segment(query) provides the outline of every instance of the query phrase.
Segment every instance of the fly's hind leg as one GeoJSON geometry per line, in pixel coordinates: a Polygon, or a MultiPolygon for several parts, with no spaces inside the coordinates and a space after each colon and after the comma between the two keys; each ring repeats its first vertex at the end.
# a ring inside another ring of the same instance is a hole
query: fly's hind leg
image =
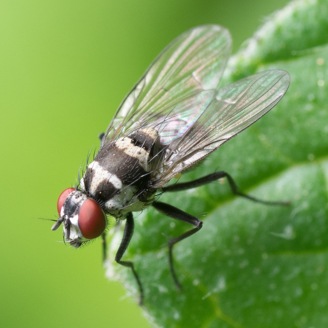
{"type": "MultiPolygon", "coordinates": [[[[168,244],[169,248],[169,260],[170,272],[177,287],[181,289],[181,285],[178,278],[174,267],[173,250],[174,245],[199,231],[202,227],[202,221],[195,217],[177,208],[165,203],[155,201],[152,205],[159,211],[172,218],[186,222],[194,226],[195,227],[191,229],[179,236],[170,240],[168,244]]],[[[162,188],[162,192],[173,192],[186,190],[204,185],[223,178],[226,178],[233,194],[243,197],[252,201],[268,205],[289,205],[289,202],[277,201],[270,201],[259,199],[241,192],[232,177],[227,173],[223,171],[219,171],[189,182],[179,183],[162,188]]]]}
{"type": "Polygon", "coordinates": [[[229,184],[231,190],[233,194],[237,195],[255,202],[264,204],[269,205],[279,205],[284,206],[289,205],[289,202],[279,201],[269,201],[260,199],[244,193],[240,191],[236,183],[232,177],[227,172],[223,171],[218,171],[195,180],[183,183],[179,183],[162,188],[162,192],[170,192],[181,191],[190,189],[198,187],[212,182],[221,179],[226,178],[229,184]]]}

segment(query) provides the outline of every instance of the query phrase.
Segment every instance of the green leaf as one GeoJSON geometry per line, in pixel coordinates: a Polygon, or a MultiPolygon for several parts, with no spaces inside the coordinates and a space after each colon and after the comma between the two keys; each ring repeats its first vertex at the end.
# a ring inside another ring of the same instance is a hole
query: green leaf
{"type": "MultiPolygon", "coordinates": [[[[144,286],[145,298],[143,309],[152,323],[162,327],[248,327],[252,328],[289,327],[328,327],[328,221],[327,192],[328,170],[328,80],[328,1],[300,1],[292,3],[269,19],[250,42],[233,57],[227,70],[226,81],[231,81],[259,70],[278,68],[288,71],[291,76],[291,86],[283,100],[267,115],[251,127],[224,145],[197,168],[184,176],[180,181],[187,181],[221,169],[230,173],[243,191],[262,199],[291,201],[291,206],[266,206],[233,196],[226,181],[215,183],[185,192],[162,195],[161,201],[174,205],[204,220],[204,225],[201,231],[177,245],[174,252],[177,272],[183,286],[183,291],[177,290],[170,275],[167,254],[167,241],[190,228],[182,222],[177,222],[158,213],[150,208],[136,216],[136,230],[129,248],[123,259],[133,260],[144,286]]],[[[137,300],[138,294],[136,283],[130,271],[113,263],[116,276],[122,280],[130,294],[137,300]]],[[[117,238],[121,235],[117,231],[111,247],[113,253],[117,248],[117,238]]]]}

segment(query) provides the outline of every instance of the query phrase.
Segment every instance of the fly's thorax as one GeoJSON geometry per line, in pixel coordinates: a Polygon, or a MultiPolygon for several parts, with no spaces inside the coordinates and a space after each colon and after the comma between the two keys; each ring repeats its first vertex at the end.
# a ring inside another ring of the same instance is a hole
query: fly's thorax
{"type": "Polygon", "coordinates": [[[122,137],[112,142],[104,142],[93,162],[88,165],[86,172],[80,183],[82,189],[89,195],[100,203],[106,212],[116,217],[122,216],[129,212],[142,210],[149,202],[146,196],[153,193],[148,191],[151,181],[154,168],[156,165],[156,160],[151,161],[160,148],[159,140],[157,131],[150,128],[138,130],[125,137],[122,137]]]}

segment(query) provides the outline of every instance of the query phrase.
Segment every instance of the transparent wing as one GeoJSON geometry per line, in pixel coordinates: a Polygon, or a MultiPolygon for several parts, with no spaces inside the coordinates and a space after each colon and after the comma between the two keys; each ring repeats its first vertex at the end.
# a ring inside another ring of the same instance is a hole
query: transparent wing
{"type": "Polygon", "coordinates": [[[279,70],[268,70],[243,79],[218,90],[216,94],[191,128],[169,145],[164,157],[164,161],[159,178],[155,187],[161,187],[176,175],[205,157],[225,142],[255,122],[277,104],[287,90],[289,85],[289,76],[287,72],[279,70]]]}
{"type": "Polygon", "coordinates": [[[139,128],[147,126],[156,126],[161,125],[161,130],[163,137],[162,141],[166,144],[185,133],[193,124],[207,105],[209,94],[204,99],[197,95],[205,90],[216,89],[220,80],[230,52],[231,39],[228,31],[219,26],[209,25],[195,28],[186,32],[169,44],[153,63],[142,78],[122,103],[106,132],[106,139],[112,140],[139,128]],[[179,124],[175,124],[179,118],[179,124]]]}

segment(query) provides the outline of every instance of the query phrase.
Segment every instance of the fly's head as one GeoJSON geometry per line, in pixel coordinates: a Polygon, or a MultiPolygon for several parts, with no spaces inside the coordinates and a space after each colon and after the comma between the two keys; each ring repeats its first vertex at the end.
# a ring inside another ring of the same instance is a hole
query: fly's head
{"type": "Polygon", "coordinates": [[[82,191],[72,188],[68,188],[61,193],[57,202],[57,208],[59,217],[55,224],[53,225],[52,230],[56,230],[62,223],[63,225],[64,240],[74,247],[79,247],[84,243],[90,240],[98,237],[105,231],[107,224],[106,216],[101,207],[94,199],[90,198],[82,191]]]}

